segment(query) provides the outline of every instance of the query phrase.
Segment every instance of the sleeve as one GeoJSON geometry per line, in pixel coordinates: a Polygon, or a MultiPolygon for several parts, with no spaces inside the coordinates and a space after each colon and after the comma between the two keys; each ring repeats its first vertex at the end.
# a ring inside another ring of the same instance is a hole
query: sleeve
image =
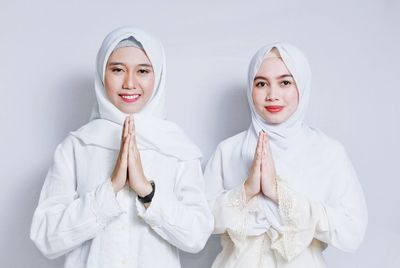
{"type": "Polygon", "coordinates": [[[205,172],[205,178],[207,187],[206,190],[210,206],[212,210],[215,219],[214,234],[228,233],[231,239],[238,247],[245,242],[247,236],[256,236],[262,234],[272,225],[277,225],[277,229],[281,230],[277,221],[274,222],[270,220],[279,218],[277,207],[273,202],[264,198],[262,194],[257,195],[247,202],[243,182],[232,189],[226,190],[223,185],[224,177],[222,158],[222,152],[219,146],[216,151],[208,163],[205,172]],[[275,212],[278,217],[267,217],[275,212]]]}
{"type": "Polygon", "coordinates": [[[211,212],[208,207],[204,192],[204,185],[203,174],[201,169],[200,160],[193,160],[180,162],[177,174],[176,184],[173,192],[163,188],[156,184],[155,194],[149,207],[145,209],[142,203],[136,198],[136,204],[139,214],[151,227],[156,233],[171,244],[184,251],[195,253],[200,251],[204,246],[211,234],[214,222],[211,212]]]}
{"type": "Polygon", "coordinates": [[[307,248],[314,238],[326,244],[332,245],[341,250],[350,252],[356,250],[362,241],[366,230],[368,218],[366,204],[364,198],[363,192],[349,159],[344,159],[339,165],[335,167],[335,176],[336,180],[331,191],[340,193],[337,198],[328,199],[324,202],[319,202],[311,200],[299,193],[291,189],[282,179],[278,178],[277,184],[280,216],[283,223],[283,229],[278,232],[272,228],[267,232],[271,239],[271,247],[279,253],[285,260],[291,260],[307,248]]]}
{"type": "Polygon", "coordinates": [[[79,196],[76,190],[76,183],[75,172],[73,164],[73,146],[71,141],[67,139],[57,147],[54,157],[54,162],[47,174],[41,193],[38,205],[34,213],[30,233],[30,237],[42,253],[47,257],[52,259],[61,256],[79,246],[84,242],[93,238],[114,218],[123,213],[123,211],[117,201],[109,178],[103,183],[92,191],[88,192],[84,196],[79,196]]]}
{"type": "Polygon", "coordinates": [[[246,240],[246,236],[255,236],[264,233],[267,228],[269,228],[269,224],[266,220],[264,212],[260,200],[262,195],[257,195],[247,202],[246,200],[246,196],[243,184],[242,184],[230,190],[225,191],[213,202],[214,204],[212,210],[215,219],[214,234],[220,234],[227,233],[233,242],[237,245],[246,240]]]}

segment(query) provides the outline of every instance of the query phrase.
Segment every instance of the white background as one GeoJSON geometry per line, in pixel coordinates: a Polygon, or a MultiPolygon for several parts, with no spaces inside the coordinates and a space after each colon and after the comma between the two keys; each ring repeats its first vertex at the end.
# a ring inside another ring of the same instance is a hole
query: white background
{"type": "MultiPolygon", "coordinates": [[[[178,123],[203,150],[205,164],[218,142],[246,128],[249,124],[249,116],[245,94],[245,81],[248,62],[257,49],[267,43],[278,41],[291,41],[305,52],[311,64],[313,74],[312,95],[307,121],[343,143],[354,164],[365,192],[369,210],[369,227],[363,244],[355,254],[343,253],[331,247],[324,253],[331,267],[400,267],[400,208],[398,164],[400,147],[399,107],[400,89],[399,85],[400,3],[394,0],[368,1],[221,1],[115,1],[2,1],[0,5],[0,123],[1,172],[0,213],[0,267],[14,267],[62,267],[63,260],[46,260],[28,239],[32,215],[38,200],[40,190],[56,146],[66,135],[87,122],[94,101],[93,80],[95,56],[102,40],[109,31],[121,25],[132,25],[140,27],[159,37],[165,46],[167,57],[168,118],[178,123]]],[[[197,255],[183,254],[182,261],[184,267],[209,267],[219,249],[218,238],[212,237],[204,251],[197,255]]]]}

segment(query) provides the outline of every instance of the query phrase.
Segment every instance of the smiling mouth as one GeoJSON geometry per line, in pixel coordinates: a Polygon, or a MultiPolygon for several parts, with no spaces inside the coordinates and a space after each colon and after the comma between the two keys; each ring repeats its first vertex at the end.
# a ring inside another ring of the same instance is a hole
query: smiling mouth
{"type": "Polygon", "coordinates": [[[284,107],[282,106],[266,106],[265,108],[268,112],[273,113],[277,113],[281,111],[284,107]]]}
{"type": "Polygon", "coordinates": [[[137,101],[141,96],[140,94],[123,94],[119,95],[124,102],[128,103],[132,103],[137,101]]]}

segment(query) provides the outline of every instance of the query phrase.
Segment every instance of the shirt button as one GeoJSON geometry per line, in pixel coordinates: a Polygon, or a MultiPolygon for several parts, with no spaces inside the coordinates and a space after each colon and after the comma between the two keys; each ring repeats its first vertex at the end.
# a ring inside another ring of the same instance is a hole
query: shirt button
{"type": "Polygon", "coordinates": [[[125,260],[124,260],[120,263],[124,266],[128,265],[127,264],[127,261],[125,260]]]}

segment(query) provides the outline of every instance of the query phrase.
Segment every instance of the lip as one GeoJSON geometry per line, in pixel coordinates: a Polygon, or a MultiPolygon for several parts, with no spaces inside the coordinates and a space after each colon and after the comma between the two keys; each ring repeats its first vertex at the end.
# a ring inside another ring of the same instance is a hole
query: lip
{"type": "Polygon", "coordinates": [[[265,106],[265,108],[268,112],[273,113],[277,113],[281,111],[284,107],[285,106],[265,106]]]}
{"type": "Polygon", "coordinates": [[[141,94],[119,94],[119,95],[124,102],[128,103],[132,103],[137,101],[141,96],[141,94]]]}

